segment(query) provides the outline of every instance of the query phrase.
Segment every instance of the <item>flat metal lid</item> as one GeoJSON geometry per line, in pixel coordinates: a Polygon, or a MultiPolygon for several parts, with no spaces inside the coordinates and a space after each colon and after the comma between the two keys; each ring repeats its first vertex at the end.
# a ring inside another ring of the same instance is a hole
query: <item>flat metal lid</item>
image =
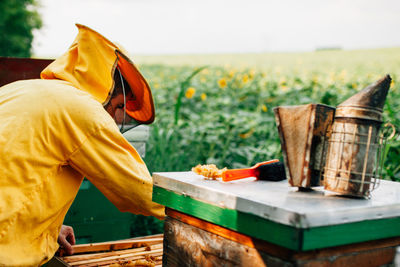
{"type": "Polygon", "coordinates": [[[382,180],[378,188],[371,192],[371,199],[358,199],[338,196],[324,191],[322,187],[316,187],[312,192],[301,192],[295,187],[290,187],[287,180],[279,182],[256,181],[254,177],[230,182],[223,182],[219,180],[206,180],[201,176],[191,172],[166,172],[162,173],[153,173],[154,185],[178,194],[188,196],[194,199],[223,208],[236,210],[245,213],[249,213],[275,222],[300,228],[306,228],[342,224],[367,220],[373,220],[400,217],[400,183],[382,180]]]}

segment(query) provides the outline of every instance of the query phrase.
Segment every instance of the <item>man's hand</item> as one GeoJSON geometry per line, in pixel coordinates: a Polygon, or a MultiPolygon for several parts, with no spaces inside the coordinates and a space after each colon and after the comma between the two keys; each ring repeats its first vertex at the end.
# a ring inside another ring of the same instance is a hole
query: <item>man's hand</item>
{"type": "Polygon", "coordinates": [[[72,245],[75,245],[75,238],[73,228],[69,226],[63,225],[62,226],[57,241],[60,246],[65,252],[67,255],[71,255],[73,254],[73,250],[72,245]]]}

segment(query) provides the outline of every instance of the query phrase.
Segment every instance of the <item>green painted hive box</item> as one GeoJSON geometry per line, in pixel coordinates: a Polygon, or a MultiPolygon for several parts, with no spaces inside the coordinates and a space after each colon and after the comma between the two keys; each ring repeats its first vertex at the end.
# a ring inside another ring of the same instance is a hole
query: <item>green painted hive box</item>
{"type": "Polygon", "coordinates": [[[279,182],[257,181],[253,178],[229,182],[223,182],[219,180],[206,180],[202,177],[192,172],[167,172],[153,174],[154,183],[153,196],[154,201],[181,212],[238,232],[256,238],[296,251],[306,251],[400,236],[400,183],[381,180],[379,187],[372,192],[370,199],[360,199],[343,197],[327,193],[320,186],[309,192],[302,192],[293,187],[289,187],[287,180],[279,182]]]}

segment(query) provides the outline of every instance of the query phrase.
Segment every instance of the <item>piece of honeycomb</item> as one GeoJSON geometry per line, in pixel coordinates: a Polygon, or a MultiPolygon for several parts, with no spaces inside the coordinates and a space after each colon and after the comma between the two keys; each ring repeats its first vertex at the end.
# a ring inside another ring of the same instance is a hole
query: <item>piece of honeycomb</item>
{"type": "Polygon", "coordinates": [[[205,179],[214,180],[215,180],[218,178],[222,177],[222,173],[228,168],[218,169],[215,164],[210,164],[202,165],[198,164],[198,165],[192,168],[192,171],[196,173],[205,177],[205,179]]]}

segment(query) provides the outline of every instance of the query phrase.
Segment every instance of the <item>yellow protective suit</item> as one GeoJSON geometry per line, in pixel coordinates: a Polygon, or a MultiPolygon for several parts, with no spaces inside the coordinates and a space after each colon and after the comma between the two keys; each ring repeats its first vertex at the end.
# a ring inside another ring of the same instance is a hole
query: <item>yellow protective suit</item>
{"type": "MultiPolygon", "coordinates": [[[[152,193],[152,179],[144,163],[136,151],[124,138],[113,120],[103,107],[107,102],[113,88],[113,76],[119,53],[125,57],[114,44],[85,26],[77,25],[79,29],[78,35],[68,52],[48,66],[42,73],[42,79],[19,81],[0,87],[0,256],[0,266],[37,266],[46,262],[52,257],[58,248],[57,237],[64,218],[77,193],[83,177],[87,177],[106,197],[122,211],[126,211],[164,218],[164,207],[151,201],[152,193]]],[[[136,82],[144,83],[139,76],[136,82]]]]}

